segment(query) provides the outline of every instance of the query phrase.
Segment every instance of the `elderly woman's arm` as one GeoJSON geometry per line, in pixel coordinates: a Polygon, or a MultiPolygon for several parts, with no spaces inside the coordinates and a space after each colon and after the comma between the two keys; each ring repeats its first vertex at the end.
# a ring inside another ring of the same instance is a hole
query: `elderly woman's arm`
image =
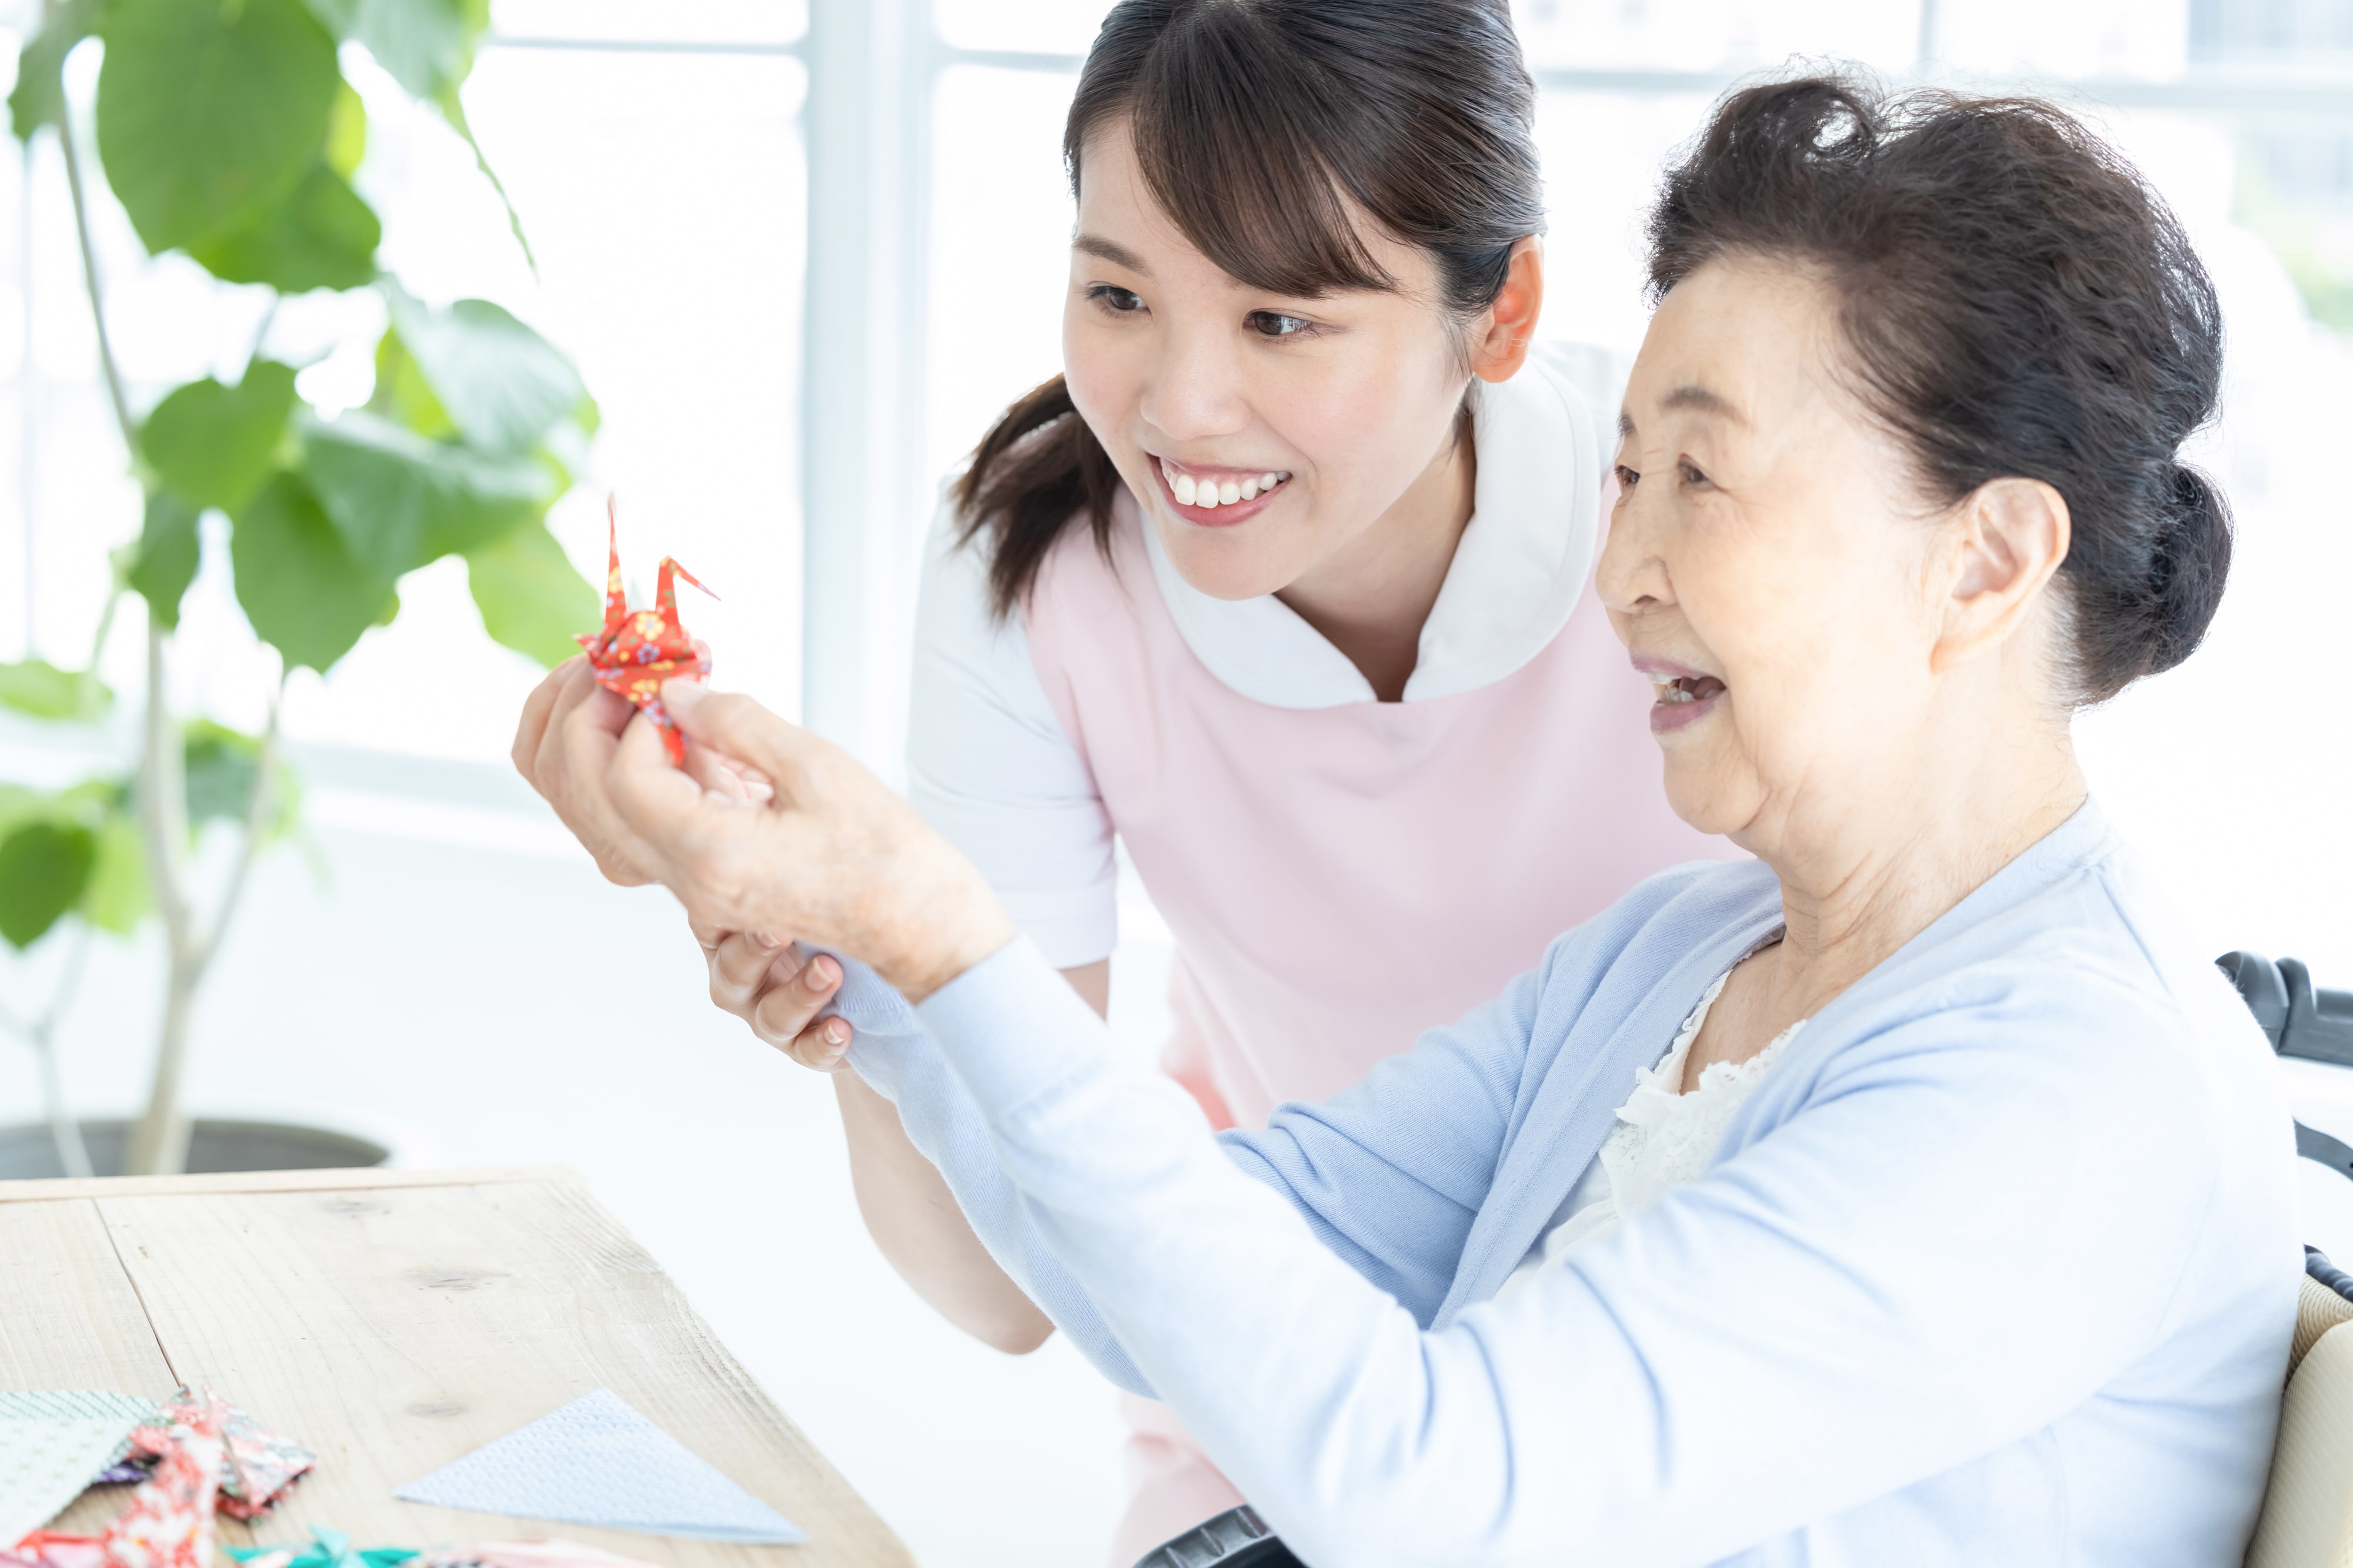
{"type": "MultiPolygon", "coordinates": [[[[979,1230],[1015,1234],[1054,1277],[1041,1300],[1105,1367],[1167,1399],[1229,1476],[1308,1560],[1355,1563],[1703,1562],[1940,1473],[2029,1435],[2085,1400],[2154,1342],[2183,1265],[2185,1226],[2210,1205],[2198,1159],[2145,1160],[2147,1148],[2194,1149],[2211,1134],[2186,1114],[2179,1054],[2137,1048],[2180,1026],[2099,986],[2014,986],[2004,1002],[1926,1017],[1840,1055],[1841,1073],[1772,1136],[1516,1292],[1431,1331],[1289,1194],[1238,1171],[1181,1097],[1116,1064],[1096,1020],[1030,950],[1017,943],[944,988],[920,1009],[948,1063],[922,1092],[957,1103],[966,1131],[1003,1175],[979,1230]]],[[[1367,1121],[1340,1104],[1312,1132],[1308,1165],[1341,1154],[1367,1121]]],[[[1387,1112],[1370,1120],[1407,1144],[1412,1130],[1387,1112]]]]}

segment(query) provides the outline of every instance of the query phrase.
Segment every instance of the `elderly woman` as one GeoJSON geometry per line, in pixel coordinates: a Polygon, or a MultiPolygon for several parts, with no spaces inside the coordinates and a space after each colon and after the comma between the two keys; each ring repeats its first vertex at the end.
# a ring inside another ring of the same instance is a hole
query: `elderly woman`
{"type": "Polygon", "coordinates": [[[696,745],[767,774],[774,801],[731,799],[670,768],[654,732],[560,679],[527,717],[521,754],[559,756],[566,815],[659,871],[706,932],[791,934],[873,966],[914,1012],[852,964],[840,1017],[820,1012],[840,973],[828,957],[771,984],[759,939],[732,971],[817,1054],[857,1026],[849,1065],[888,1098],[962,1208],[931,1217],[944,1251],[988,1256],[1119,1384],[1165,1399],[1297,1552],[1314,1563],[2237,1563],[2263,1491],[2298,1279],[2288,1120],[2257,1032],[2088,797],[2069,742],[2072,712],[2187,656],[2216,608],[2230,550],[2222,502],[2176,453],[2214,407],[2221,333],[2211,288],[2171,216],[2114,153],[2044,104],[1875,95],[1813,79],[1736,94],[1667,184],[1650,226],[1656,312],[1625,398],[1615,514],[1598,586],[1635,667],[1649,678],[1672,808],[1758,858],[1663,873],[1562,938],[1502,994],[1324,1103],[1285,1106],[1264,1132],[1213,1135],[1184,1094],[1115,1058],[1100,1019],[1012,929],[976,872],[850,762],[742,699],[675,689],[670,705],[696,745]]]}

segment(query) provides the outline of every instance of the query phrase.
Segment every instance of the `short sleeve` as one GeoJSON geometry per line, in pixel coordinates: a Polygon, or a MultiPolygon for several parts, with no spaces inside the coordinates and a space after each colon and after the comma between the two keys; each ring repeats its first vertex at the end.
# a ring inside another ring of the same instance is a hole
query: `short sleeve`
{"type": "Polygon", "coordinates": [[[1004,903],[1012,920],[1059,969],[1105,959],[1117,942],[1113,827],[1085,762],[1064,732],[1037,672],[1018,612],[1000,621],[989,610],[985,549],[957,542],[955,517],[944,503],[930,531],[919,600],[909,719],[909,798],[924,817],[976,865],[1004,903]]]}

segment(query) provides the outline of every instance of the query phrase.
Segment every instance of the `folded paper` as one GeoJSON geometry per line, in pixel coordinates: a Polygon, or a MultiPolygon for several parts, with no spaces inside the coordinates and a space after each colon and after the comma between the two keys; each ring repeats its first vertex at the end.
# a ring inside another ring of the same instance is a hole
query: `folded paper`
{"type": "Polygon", "coordinates": [[[793,1544],[807,1541],[806,1533],[680,1443],[609,1390],[598,1390],[399,1489],[396,1496],[413,1502],[637,1531],[750,1544],[793,1544]]]}
{"type": "MultiPolygon", "coordinates": [[[[145,1408],[57,1415],[0,1414],[0,1547],[13,1547],[68,1507],[112,1460],[135,1426],[154,1410],[153,1405],[139,1401],[145,1408]]],[[[67,1394],[46,1409],[91,1408],[102,1396],[67,1394]]]]}
{"type": "Polygon", "coordinates": [[[697,647],[680,623],[675,579],[681,578],[706,593],[711,592],[670,556],[659,562],[655,608],[633,611],[628,608],[617,552],[617,510],[608,497],[608,569],[604,625],[598,633],[578,636],[600,685],[631,701],[659,727],[673,763],[684,762],[684,742],[660,700],[661,686],[668,679],[704,679],[712,669],[708,657],[697,647]]]}

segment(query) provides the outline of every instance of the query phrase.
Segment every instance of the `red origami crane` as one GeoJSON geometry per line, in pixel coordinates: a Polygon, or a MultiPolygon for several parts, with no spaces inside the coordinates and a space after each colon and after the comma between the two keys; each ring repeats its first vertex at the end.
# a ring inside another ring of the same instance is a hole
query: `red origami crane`
{"type": "Polygon", "coordinates": [[[608,497],[608,570],[604,626],[598,634],[578,636],[601,686],[630,700],[659,728],[672,763],[683,764],[685,742],[659,700],[663,681],[675,678],[702,680],[711,671],[711,660],[690,638],[680,622],[674,577],[681,579],[708,594],[712,592],[670,556],[659,563],[655,609],[632,611],[628,607],[617,552],[617,522],[614,501],[608,497]]]}

